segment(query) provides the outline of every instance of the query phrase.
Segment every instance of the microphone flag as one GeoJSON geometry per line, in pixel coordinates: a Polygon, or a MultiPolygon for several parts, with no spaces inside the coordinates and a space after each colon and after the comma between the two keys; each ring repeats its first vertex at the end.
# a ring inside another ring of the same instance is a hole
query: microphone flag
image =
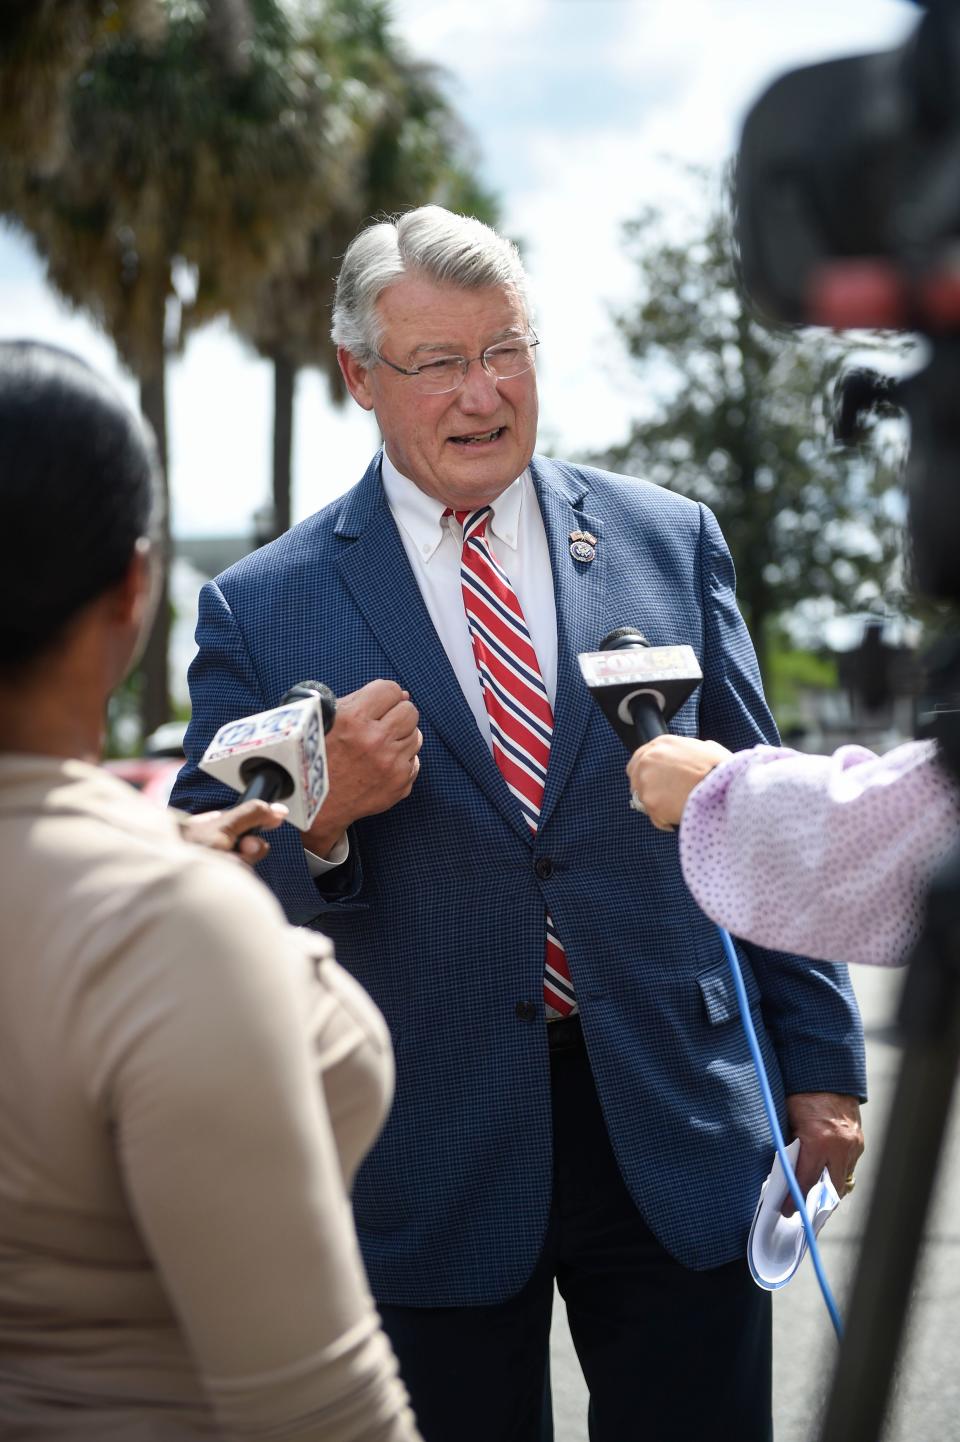
{"type": "Polygon", "coordinates": [[[309,830],[321,807],[329,789],[324,738],[324,720],[319,693],[312,693],[303,699],[225,724],[214,736],[199,764],[202,769],[241,794],[262,768],[277,767],[286,774],[287,784],[276,799],[283,800],[290,809],[289,822],[300,831],[309,830]]]}

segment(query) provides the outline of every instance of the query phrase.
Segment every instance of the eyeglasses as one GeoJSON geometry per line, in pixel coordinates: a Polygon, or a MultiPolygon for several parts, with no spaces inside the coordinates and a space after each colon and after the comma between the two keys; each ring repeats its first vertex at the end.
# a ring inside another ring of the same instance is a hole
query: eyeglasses
{"type": "Polygon", "coordinates": [[[508,380],[529,371],[534,365],[534,349],[540,342],[532,331],[525,335],[489,346],[479,357],[469,358],[457,355],[436,357],[415,368],[403,368],[376,351],[377,359],[395,371],[414,380],[414,388],[421,394],[442,394],[456,390],[464,381],[470,365],[477,359],[494,381],[508,380]]]}

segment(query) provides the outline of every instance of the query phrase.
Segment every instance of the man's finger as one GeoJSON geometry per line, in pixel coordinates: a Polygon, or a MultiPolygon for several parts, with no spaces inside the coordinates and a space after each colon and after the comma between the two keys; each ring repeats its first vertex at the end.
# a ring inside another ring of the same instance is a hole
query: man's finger
{"type": "Polygon", "coordinates": [[[358,690],[340,698],[338,705],[338,713],[346,708],[347,712],[360,712],[369,719],[376,720],[382,719],[393,709],[409,701],[409,693],[405,691],[395,682],[384,679],[377,679],[368,683],[358,690]]]}
{"type": "MultiPolygon", "coordinates": [[[[795,1174],[801,1197],[806,1198],[809,1192],[819,1180],[823,1168],[827,1163],[824,1156],[818,1166],[811,1164],[809,1157],[813,1155],[812,1148],[808,1145],[805,1152],[802,1142],[795,1170],[795,1174]]],[[[781,1209],[782,1215],[789,1217],[797,1210],[791,1193],[789,1189],[781,1209]]]]}
{"type": "Polygon", "coordinates": [[[423,737],[418,727],[414,726],[410,731],[398,736],[388,735],[383,738],[382,743],[384,747],[389,746],[394,753],[408,754],[412,755],[419,751],[423,744],[423,737]]]}
{"type": "Polygon", "coordinates": [[[419,711],[408,699],[398,703],[381,718],[384,732],[392,739],[402,739],[406,737],[412,737],[419,724],[419,711]]]}

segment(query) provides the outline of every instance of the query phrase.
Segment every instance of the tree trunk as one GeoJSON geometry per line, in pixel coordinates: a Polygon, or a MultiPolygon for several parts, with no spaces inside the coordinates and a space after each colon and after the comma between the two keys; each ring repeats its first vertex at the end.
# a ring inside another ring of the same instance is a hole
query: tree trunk
{"type": "Polygon", "coordinates": [[[295,389],[297,372],[292,362],[282,354],[274,357],[274,420],[273,443],[273,536],[279,536],[291,527],[291,491],[293,424],[295,389]]]}
{"type": "Polygon", "coordinates": [[[741,606],[753,643],[764,688],[768,685],[768,656],[767,633],[770,614],[770,589],[763,572],[770,553],[769,527],[773,522],[768,515],[764,523],[764,510],[757,486],[757,476],[760,448],[758,438],[762,431],[764,382],[761,363],[751,337],[749,315],[744,308],[737,319],[740,349],[743,360],[743,392],[741,402],[745,417],[740,445],[740,508],[736,526],[737,549],[734,555],[741,606]]]}
{"type": "Polygon", "coordinates": [[[171,623],[169,576],[171,549],[170,494],[168,479],[168,448],[166,418],[165,359],[162,350],[152,374],[140,376],[140,402],[142,412],[155,432],[161,463],[161,510],[155,529],[155,542],[158,548],[161,571],[160,590],[155,617],[141,663],[143,682],[140,699],[141,730],[143,738],[171,717],[169,683],[169,647],[171,623]]]}
{"type": "Polygon", "coordinates": [[[769,682],[767,671],[769,661],[767,639],[767,633],[772,614],[770,588],[762,573],[766,560],[762,544],[756,535],[752,536],[748,527],[735,523],[729,527],[726,537],[733,556],[737,577],[737,597],[738,605],[752,640],[764,686],[769,682]]]}
{"type": "Polygon", "coordinates": [[[768,672],[769,662],[769,631],[772,617],[768,588],[762,584],[755,590],[751,603],[752,621],[751,634],[765,693],[769,687],[770,677],[768,672]]]}

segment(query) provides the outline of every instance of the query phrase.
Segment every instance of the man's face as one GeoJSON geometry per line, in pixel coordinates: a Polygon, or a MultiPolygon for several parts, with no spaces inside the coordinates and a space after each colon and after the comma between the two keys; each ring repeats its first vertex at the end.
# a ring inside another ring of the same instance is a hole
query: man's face
{"type": "MultiPolygon", "coordinates": [[[[437,395],[419,393],[416,381],[379,363],[367,369],[341,348],[340,361],[350,392],[362,407],[375,411],[388,454],[398,469],[422,490],[454,510],[472,509],[492,501],[524,471],[535,447],[538,407],[535,369],[507,380],[495,381],[476,360],[457,390],[437,395]]],[[[409,369],[445,354],[476,358],[488,347],[530,331],[520,299],[508,286],[468,290],[407,275],[386,288],[377,305],[384,327],[380,351],[388,360],[409,369]]]]}

